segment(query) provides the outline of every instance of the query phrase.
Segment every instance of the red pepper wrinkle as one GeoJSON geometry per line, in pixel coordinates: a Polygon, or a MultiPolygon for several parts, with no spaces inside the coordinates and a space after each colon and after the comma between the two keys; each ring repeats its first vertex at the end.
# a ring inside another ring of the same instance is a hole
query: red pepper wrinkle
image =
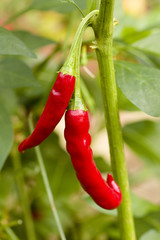
{"type": "Polygon", "coordinates": [[[68,74],[64,74],[60,71],[51,91],[44,109],[34,130],[32,134],[29,136],[19,145],[18,149],[21,153],[22,152],[27,149],[34,147],[38,145],[48,137],[52,132],[58,123],[61,119],[67,107],[73,93],[75,84],[75,77],[68,74]]]}
{"type": "Polygon", "coordinates": [[[111,174],[108,174],[107,181],[102,178],[101,174],[97,168],[93,159],[93,154],[92,150],[90,146],[91,142],[91,137],[89,133],[88,134],[89,128],[89,120],[87,111],[79,110],[70,110],[66,112],[65,119],[65,123],[66,125],[64,135],[65,135],[67,152],[69,152],[73,166],[76,172],[76,175],[81,184],[83,188],[92,198],[99,206],[105,209],[112,209],[116,208],[120,205],[122,198],[121,192],[119,187],[114,180],[111,174]]]}

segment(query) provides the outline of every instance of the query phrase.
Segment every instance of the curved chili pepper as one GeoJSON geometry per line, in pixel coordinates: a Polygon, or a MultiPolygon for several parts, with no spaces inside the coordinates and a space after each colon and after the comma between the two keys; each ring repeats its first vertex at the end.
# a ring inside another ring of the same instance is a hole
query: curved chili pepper
{"type": "Polygon", "coordinates": [[[32,134],[28,137],[19,145],[18,150],[21,152],[27,149],[34,147],[38,145],[50,135],[62,117],[67,107],[74,90],[75,81],[75,77],[68,74],[64,74],[60,71],[59,73],[52,89],[49,96],[43,112],[39,119],[39,120],[32,134]]]}
{"type": "Polygon", "coordinates": [[[88,134],[89,128],[89,120],[87,111],[79,110],[70,110],[66,112],[65,119],[65,125],[66,123],[65,131],[66,147],[71,157],[72,163],[76,172],[77,177],[81,184],[83,188],[92,198],[98,205],[105,209],[113,209],[119,206],[121,202],[122,198],[121,192],[119,187],[113,179],[112,175],[108,173],[107,182],[102,178],[101,174],[97,168],[93,159],[93,153],[90,147],[91,141],[91,137],[89,133],[88,134]]]}

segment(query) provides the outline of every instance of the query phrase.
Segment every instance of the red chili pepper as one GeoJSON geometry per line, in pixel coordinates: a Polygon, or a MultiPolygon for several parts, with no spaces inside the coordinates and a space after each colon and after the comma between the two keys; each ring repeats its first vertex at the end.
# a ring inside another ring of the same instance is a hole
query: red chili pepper
{"type": "Polygon", "coordinates": [[[87,111],[79,110],[68,110],[65,116],[65,122],[66,126],[64,135],[65,135],[67,151],[68,151],[71,157],[72,163],[76,172],[77,177],[85,191],[89,194],[98,205],[105,209],[113,209],[119,206],[121,202],[122,198],[121,192],[119,187],[113,179],[112,175],[108,173],[107,182],[102,178],[101,174],[97,168],[93,159],[93,155],[92,150],[90,147],[91,141],[91,137],[88,132],[89,130],[89,120],[87,111]]]}
{"type": "Polygon", "coordinates": [[[62,117],[67,107],[74,90],[75,81],[75,77],[68,74],[64,74],[60,72],[57,77],[56,81],[51,91],[46,104],[43,112],[41,116],[40,117],[35,129],[32,134],[28,137],[19,145],[18,150],[21,152],[27,149],[34,147],[38,145],[50,135],[62,117]]]}

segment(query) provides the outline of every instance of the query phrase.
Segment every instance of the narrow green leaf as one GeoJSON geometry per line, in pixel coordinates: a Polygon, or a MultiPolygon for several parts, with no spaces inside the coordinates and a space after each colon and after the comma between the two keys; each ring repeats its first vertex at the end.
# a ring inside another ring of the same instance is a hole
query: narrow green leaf
{"type": "Polygon", "coordinates": [[[145,29],[147,30],[138,31],[134,28],[126,28],[124,32],[123,33],[123,40],[127,43],[133,43],[138,42],[143,39],[146,39],[152,32],[151,30],[145,29]]]}
{"type": "Polygon", "coordinates": [[[145,66],[122,61],[116,61],[115,64],[116,76],[116,80],[119,87],[126,97],[134,104],[140,109],[149,115],[157,117],[160,116],[160,80],[159,82],[160,76],[160,70],[159,70],[155,68],[145,66]]]}
{"type": "Polygon", "coordinates": [[[1,128],[0,137],[0,170],[1,170],[9,153],[13,143],[13,132],[12,125],[9,113],[7,111],[1,102],[0,107],[0,124],[1,128]]]}
{"type": "Polygon", "coordinates": [[[28,48],[33,49],[37,49],[44,46],[51,44],[55,44],[56,42],[50,39],[42,37],[43,36],[37,36],[29,32],[25,31],[15,31],[13,32],[16,37],[23,41],[28,48]]]}
{"type": "Polygon", "coordinates": [[[9,31],[4,28],[0,27],[0,54],[5,55],[18,55],[30,57],[35,58],[36,56],[22,41],[15,36],[14,35],[13,33],[9,31]]]}
{"type": "Polygon", "coordinates": [[[7,234],[8,238],[8,240],[19,240],[19,239],[16,235],[11,228],[7,227],[5,230],[7,234]]]}
{"type": "Polygon", "coordinates": [[[30,87],[38,87],[39,85],[39,84],[35,79],[30,68],[23,62],[15,58],[7,58],[0,61],[0,87],[3,88],[11,88],[30,87]]]}
{"type": "Polygon", "coordinates": [[[160,232],[157,231],[153,229],[150,230],[144,234],[144,235],[140,237],[140,240],[159,240],[160,238],[160,232]]]}

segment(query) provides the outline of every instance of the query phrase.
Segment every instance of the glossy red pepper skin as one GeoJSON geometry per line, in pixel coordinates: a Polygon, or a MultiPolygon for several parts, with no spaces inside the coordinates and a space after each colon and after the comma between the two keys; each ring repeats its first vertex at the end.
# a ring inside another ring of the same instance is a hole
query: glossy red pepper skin
{"type": "Polygon", "coordinates": [[[93,155],[92,150],[90,147],[91,141],[91,137],[89,133],[88,134],[89,128],[89,120],[87,111],[79,110],[70,110],[66,112],[65,119],[65,125],[66,123],[65,132],[66,146],[67,150],[70,154],[72,163],[76,172],[77,177],[81,184],[83,188],[92,198],[99,206],[105,209],[112,209],[116,208],[120,205],[122,198],[121,192],[119,187],[113,179],[111,174],[108,174],[107,181],[102,178],[101,174],[97,168],[93,159],[93,155]]]}
{"type": "Polygon", "coordinates": [[[52,132],[62,117],[67,107],[73,93],[75,84],[75,77],[68,74],[64,74],[60,71],[59,73],[52,89],[49,96],[43,112],[41,115],[33,133],[28,137],[19,145],[18,150],[21,152],[27,149],[34,147],[38,145],[48,137],[52,132]]]}

